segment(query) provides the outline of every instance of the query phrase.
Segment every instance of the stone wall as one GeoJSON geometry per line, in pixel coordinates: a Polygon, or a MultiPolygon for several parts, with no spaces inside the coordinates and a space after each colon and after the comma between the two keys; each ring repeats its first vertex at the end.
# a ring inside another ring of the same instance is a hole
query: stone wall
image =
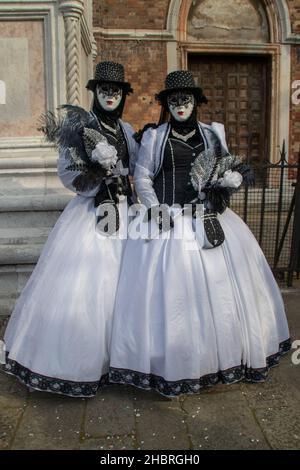
{"type": "Polygon", "coordinates": [[[287,2],[290,13],[291,29],[293,33],[300,33],[300,1],[298,0],[287,0],[287,2]]]}
{"type": "Polygon", "coordinates": [[[0,138],[35,136],[40,134],[37,130],[37,123],[38,117],[46,110],[45,56],[44,58],[44,41],[43,22],[39,20],[30,20],[26,21],[1,21],[0,36],[0,47],[1,79],[5,84],[5,102],[0,108],[0,138]]]}
{"type": "Polygon", "coordinates": [[[142,0],[132,0],[128,1],[116,0],[94,0],[93,14],[94,34],[97,43],[98,55],[96,61],[105,60],[115,60],[123,63],[126,68],[126,76],[134,88],[134,94],[128,97],[123,118],[129,121],[135,128],[139,128],[149,121],[157,121],[160,113],[160,108],[153,96],[162,88],[167,69],[167,50],[166,41],[158,37],[153,39],[135,36],[132,30],[143,30],[159,32],[165,29],[167,19],[169,0],[157,0],[153,2],[142,0]],[[111,36],[112,32],[117,30],[118,34],[111,36]],[[132,40],[127,37],[130,33],[132,40]]]}
{"type": "MultiPolygon", "coordinates": [[[[291,46],[291,97],[290,120],[290,156],[295,162],[300,151],[300,40],[299,43],[291,46]]],[[[290,13],[291,27],[292,33],[296,34],[300,34],[300,0],[287,0],[290,13]]]]}
{"type": "Polygon", "coordinates": [[[300,45],[296,45],[291,47],[291,68],[292,72],[291,77],[291,93],[292,97],[291,101],[290,118],[290,157],[295,161],[297,160],[300,149],[300,45]]]}
{"type": "Polygon", "coordinates": [[[96,61],[105,60],[116,60],[124,64],[126,69],[126,79],[131,83],[134,90],[134,94],[130,95],[127,99],[124,116],[124,120],[128,120],[137,130],[147,122],[157,122],[160,112],[160,107],[153,96],[162,88],[165,76],[167,72],[166,63],[167,63],[165,42],[155,41],[134,41],[129,40],[123,41],[118,40],[110,41],[105,41],[97,38],[96,34],[99,54],[96,61]]]}
{"type": "Polygon", "coordinates": [[[169,3],[169,0],[157,0],[153,1],[145,0],[94,0],[94,26],[97,27],[116,29],[163,29],[165,26],[169,3]]]}

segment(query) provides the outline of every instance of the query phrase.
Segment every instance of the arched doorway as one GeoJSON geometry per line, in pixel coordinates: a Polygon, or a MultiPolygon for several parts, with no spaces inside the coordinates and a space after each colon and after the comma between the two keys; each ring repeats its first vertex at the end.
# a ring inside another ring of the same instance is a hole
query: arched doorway
{"type": "Polygon", "coordinates": [[[288,11],[284,0],[271,3],[267,0],[192,0],[171,0],[168,23],[168,28],[173,34],[177,42],[176,60],[174,50],[170,45],[168,61],[174,68],[189,68],[203,88],[209,100],[209,104],[201,109],[200,119],[205,122],[218,121],[225,123],[228,143],[232,151],[249,156],[256,161],[267,158],[275,162],[278,158],[278,150],[284,138],[288,147],[289,132],[290,46],[288,37],[290,29],[288,11]]]}

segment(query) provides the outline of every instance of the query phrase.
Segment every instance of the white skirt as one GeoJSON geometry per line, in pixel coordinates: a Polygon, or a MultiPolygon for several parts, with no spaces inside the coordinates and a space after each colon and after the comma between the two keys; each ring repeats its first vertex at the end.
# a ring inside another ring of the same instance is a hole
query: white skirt
{"type": "MultiPolygon", "coordinates": [[[[103,236],[95,230],[96,223],[94,199],[76,195],[68,204],[50,233],[37,264],[17,302],[7,327],[4,339],[7,357],[5,371],[16,376],[27,385],[35,389],[75,396],[93,396],[101,384],[107,384],[109,361],[109,350],[114,302],[124,246],[127,239],[110,238],[103,236]]],[[[121,201],[119,206],[121,229],[126,230],[127,214],[127,201],[121,201]]]]}
{"type": "Polygon", "coordinates": [[[289,332],[281,294],[267,262],[255,238],[245,223],[232,210],[227,209],[219,218],[225,234],[225,242],[217,248],[203,249],[199,239],[191,241],[193,233],[191,216],[177,216],[173,230],[164,234],[164,239],[155,239],[151,241],[129,239],[125,249],[116,300],[110,355],[109,381],[115,383],[125,383],[146,389],[154,389],[165,396],[174,396],[185,393],[195,393],[205,386],[210,386],[218,382],[229,383],[244,379],[255,381],[265,380],[269,368],[278,363],[279,356],[290,349],[289,332]],[[185,238],[176,240],[176,230],[182,223],[184,227],[185,238]]]}

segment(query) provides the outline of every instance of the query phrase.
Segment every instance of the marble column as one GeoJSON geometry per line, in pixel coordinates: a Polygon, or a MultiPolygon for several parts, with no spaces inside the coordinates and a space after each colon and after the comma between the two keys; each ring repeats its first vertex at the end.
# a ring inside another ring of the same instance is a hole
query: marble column
{"type": "Polygon", "coordinates": [[[83,0],[67,1],[69,0],[60,0],[59,4],[59,8],[62,13],[64,19],[65,33],[65,46],[66,68],[66,82],[67,102],[70,104],[76,105],[80,104],[81,99],[80,84],[80,40],[81,36],[80,27],[80,21],[84,8],[83,0]]]}

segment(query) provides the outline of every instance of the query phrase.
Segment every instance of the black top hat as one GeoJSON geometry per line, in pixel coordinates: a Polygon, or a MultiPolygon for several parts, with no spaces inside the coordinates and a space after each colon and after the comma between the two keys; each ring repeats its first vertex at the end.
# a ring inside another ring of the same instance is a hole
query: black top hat
{"type": "Polygon", "coordinates": [[[168,74],[165,81],[165,89],[156,95],[156,99],[160,101],[162,104],[166,104],[166,96],[172,92],[184,89],[192,92],[195,97],[198,104],[203,103],[209,102],[203,93],[202,88],[196,86],[193,76],[191,72],[186,70],[178,70],[168,74]]]}
{"type": "Polygon", "coordinates": [[[117,84],[125,90],[126,94],[133,92],[130,83],[125,82],[125,73],[124,68],[122,64],[110,61],[104,61],[97,64],[96,66],[94,79],[90,79],[85,87],[91,91],[95,91],[96,85],[100,83],[108,82],[112,82],[117,84]]]}

